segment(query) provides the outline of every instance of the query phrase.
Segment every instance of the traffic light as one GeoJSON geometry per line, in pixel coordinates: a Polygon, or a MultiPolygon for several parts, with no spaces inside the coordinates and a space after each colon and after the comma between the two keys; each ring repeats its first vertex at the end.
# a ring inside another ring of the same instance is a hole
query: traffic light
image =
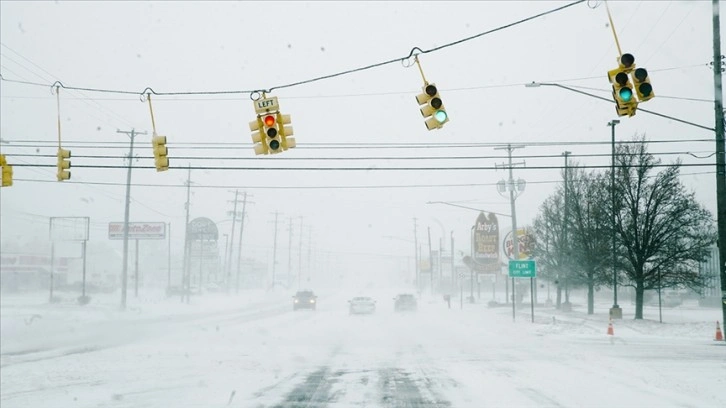
{"type": "Polygon", "coordinates": [[[0,155],[0,165],[2,173],[2,182],[1,186],[4,187],[13,186],[13,181],[12,179],[13,175],[13,171],[12,166],[8,165],[6,159],[5,155],[0,155]]]}
{"type": "Polygon", "coordinates": [[[168,150],[166,146],[166,136],[158,136],[154,135],[152,138],[152,142],[155,164],[156,170],[157,172],[166,171],[169,169],[168,150]]]}
{"type": "Polygon", "coordinates": [[[59,148],[57,154],[57,180],[60,181],[69,180],[71,177],[71,173],[69,170],[71,167],[71,163],[69,159],[71,158],[71,151],[59,148]]]}
{"type": "Polygon", "coordinates": [[[631,116],[635,115],[637,108],[637,101],[634,96],[634,88],[631,83],[628,75],[634,68],[634,57],[630,54],[623,54],[620,60],[619,67],[608,72],[608,78],[612,85],[614,102],[616,102],[616,111],[619,116],[631,116]]]}
{"type": "Polygon", "coordinates": [[[435,84],[425,84],[423,88],[423,93],[416,96],[416,100],[420,106],[420,111],[425,119],[425,123],[428,130],[436,129],[440,129],[445,123],[449,121],[448,115],[446,111],[435,84]]]}
{"type": "Polygon", "coordinates": [[[647,70],[643,68],[637,68],[633,73],[633,81],[635,85],[635,89],[638,97],[639,102],[644,102],[649,100],[654,97],[652,86],[649,79],[647,70]]]}
{"type": "Polygon", "coordinates": [[[263,132],[262,120],[259,114],[254,121],[249,122],[249,126],[252,133],[252,140],[254,144],[254,150],[256,155],[263,154],[267,154],[268,150],[267,146],[264,141],[264,139],[266,136],[263,132]]]}
{"type": "Polygon", "coordinates": [[[268,148],[268,153],[273,154],[278,153],[282,151],[282,140],[280,132],[278,128],[280,126],[275,113],[262,116],[263,132],[266,137],[265,142],[268,148]]]}
{"type": "Polygon", "coordinates": [[[283,115],[278,112],[278,118],[280,135],[282,139],[283,150],[287,150],[289,148],[295,148],[296,144],[295,140],[292,136],[294,135],[292,126],[284,126],[291,124],[291,115],[283,115]]]}

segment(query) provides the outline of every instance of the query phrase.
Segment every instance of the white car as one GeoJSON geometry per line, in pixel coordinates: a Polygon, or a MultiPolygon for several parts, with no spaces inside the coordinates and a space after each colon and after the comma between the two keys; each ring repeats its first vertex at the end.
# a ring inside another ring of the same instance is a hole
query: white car
{"type": "Polygon", "coordinates": [[[349,305],[349,314],[371,314],[375,312],[375,300],[369,297],[355,297],[348,301],[349,305]]]}

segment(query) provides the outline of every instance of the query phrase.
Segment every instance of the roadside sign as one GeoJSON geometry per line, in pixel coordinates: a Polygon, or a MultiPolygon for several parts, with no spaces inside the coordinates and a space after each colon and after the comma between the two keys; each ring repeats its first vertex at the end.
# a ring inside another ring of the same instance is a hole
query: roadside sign
{"type": "Polygon", "coordinates": [[[532,278],[536,277],[536,264],[534,260],[527,260],[519,261],[509,260],[509,277],[514,278],[532,278]]]}

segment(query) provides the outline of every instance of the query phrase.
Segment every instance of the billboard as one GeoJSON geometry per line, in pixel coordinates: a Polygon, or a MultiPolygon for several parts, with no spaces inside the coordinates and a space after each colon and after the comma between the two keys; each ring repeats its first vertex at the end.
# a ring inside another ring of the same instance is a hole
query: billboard
{"type": "MultiPolygon", "coordinates": [[[[518,260],[527,260],[532,258],[532,248],[534,243],[533,238],[526,228],[518,228],[517,231],[519,258],[518,260]]],[[[506,235],[503,241],[503,250],[509,259],[514,260],[514,250],[511,229],[506,235]]]]}
{"type": "Polygon", "coordinates": [[[495,214],[490,213],[488,217],[481,211],[476,221],[474,231],[474,257],[476,261],[486,260],[489,261],[493,260],[495,261],[499,259],[499,230],[497,218],[495,214]]]}
{"type": "MultiPolygon", "coordinates": [[[[128,239],[140,239],[144,240],[149,239],[166,239],[166,223],[162,222],[130,222],[129,224],[128,239]]],[[[124,240],[124,222],[109,222],[109,239],[114,240],[124,240]]]]}

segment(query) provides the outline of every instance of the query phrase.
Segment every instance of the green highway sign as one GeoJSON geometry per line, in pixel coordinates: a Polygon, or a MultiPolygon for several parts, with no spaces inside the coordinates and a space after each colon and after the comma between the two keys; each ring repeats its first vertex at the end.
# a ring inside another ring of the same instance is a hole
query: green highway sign
{"type": "Polygon", "coordinates": [[[514,278],[536,278],[536,264],[534,260],[525,260],[519,261],[509,260],[509,277],[514,278]]]}

